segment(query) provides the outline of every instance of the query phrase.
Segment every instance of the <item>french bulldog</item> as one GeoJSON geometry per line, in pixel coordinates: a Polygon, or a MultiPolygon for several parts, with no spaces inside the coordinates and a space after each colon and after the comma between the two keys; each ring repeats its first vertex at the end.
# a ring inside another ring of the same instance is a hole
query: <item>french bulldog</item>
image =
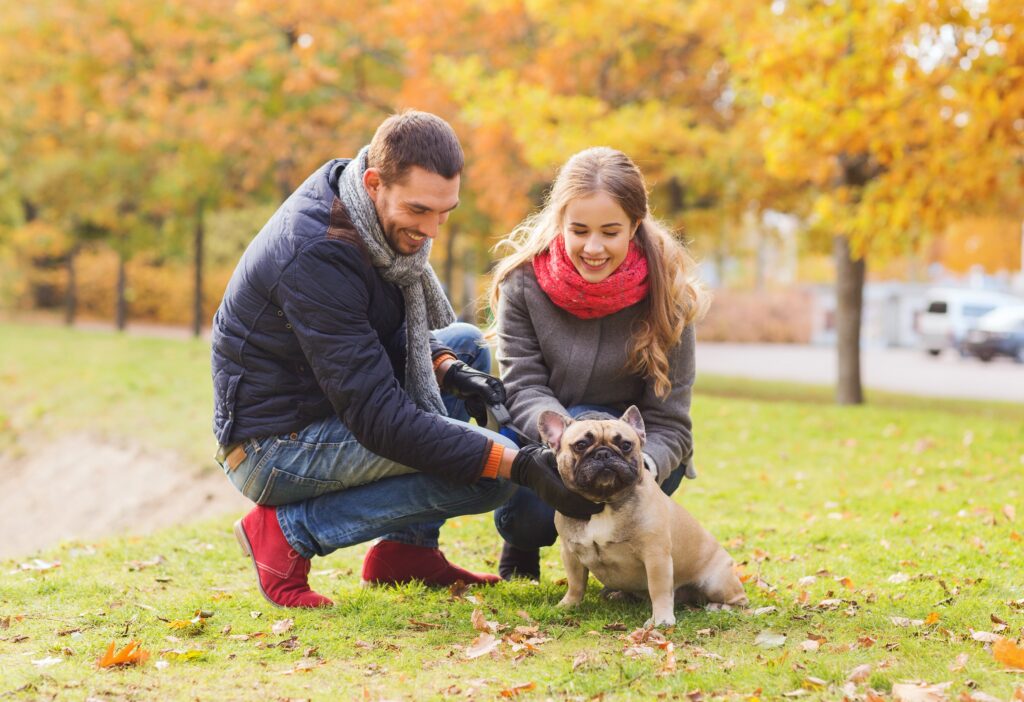
{"type": "Polygon", "coordinates": [[[582,602],[590,572],[608,589],[649,595],[653,612],[646,626],[670,626],[675,623],[674,606],[676,601],[692,604],[719,603],[742,607],[749,603],[728,553],[685,509],[662,492],[653,475],[645,467],[642,451],[646,437],[643,419],[637,407],[631,405],[620,418],[574,420],[557,412],[544,411],[538,419],[539,436],[556,452],[558,471],[566,487],[594,502],[606,504],[604,510],[587,521],[570,518],[556,511],[555,525],[561,541],[561,552],[569,589],[558,605],[567,608],[582,602]]]}

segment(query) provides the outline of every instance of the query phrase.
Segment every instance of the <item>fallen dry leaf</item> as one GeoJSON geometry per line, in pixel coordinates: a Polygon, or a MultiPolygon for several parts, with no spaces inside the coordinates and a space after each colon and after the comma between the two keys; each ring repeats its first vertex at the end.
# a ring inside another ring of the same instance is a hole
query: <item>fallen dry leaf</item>
{"type": "Polygon", "coordinates": [[[473,659],[489,654],[497,650],[502,640],[489,633],[482,633],[475,638],[469,648],[464,651],[466,658],[473,659]]]}
{"type": "Polygon", "coordinates": [[[274,622],[271,628],[273,634],[280,635],[290,631],[294,626],[294,619],[290,618],[279,620],[274,622]]]}
{"type": "Polygon", "coordinates": [[[408,621],[410,625],[414,628],[421,629],[432,629],[441,628],[440,624],[421,621],[409,617],[408,621]]]}
{"type": "Polygon", "coordinates": [[[47,657],[42,659],[36,660],[31,660],[32,665],[40,668],[44,668],[53,666],[63,662],[64,659],[60,657],[47,657]]]}
{"type": "Polygon", "coordinates": [[[924,625],[929,625],[934,624],[939,621],[939,614],[933,611],[928,615],[924,621],[924,625]]]}
{"type": "Polygon", "coordinates": [[[298,661],[293,668],[282,671],[278,674],[283,675],[290,675],[307,672],[317,667],[326,663],[323,659],[315,658],[303,658],[298,661]]]}
{"type": "Polygon", "coordinates": [[[60,567],[62,562],[58,561],[49,562],[37,558],[29,562],[19,564],[18,569],[24,571],[45,571],[60,567]]]}
{"type": "Polygon", "coordinates": [[[999,638],[994,644],[992,649],[994,658],[998,661],[1009,667],[1019,669],[1024,669],[1024,649],[1018,646],[1011,640],[1004,638],[999,638]]]}
{"type": "Polygon", "coordinates": [[[988,694],[982,691],[975,691],[969,692],[965,691],[960,694],[959,702],[1002,702],[1001,699],[988,694]]]}
{"type": "Polygon", "coordinates": [[[970,655],[966,653],[959,653],[954,662],[949,667],[950,672],[959,672],[965,669],[967,663],[970,655]]]}
{"type": "Polygon", "coordinates": [[[509,688],[503,689],[499,692],[501,696],[507,698],[515,697],[524,692],[530,691],[536,688],[536,683],[532,681],[531,682],[515,685],[509,688]]]}
{"type": "Polygon", "coordinates": [[[756,636],[754,641],[755,645],[764,648],[775,648],[784,646],[787,639],[786,635],[779,634],[766,630],[761,632],[756,636]]]}
{"type": "Polygon", "coordinates": [[[493,633],[497,633],[497,622],[493,622],[487,621],[481,609],[474,609],[471,615],[471,623],[474,629],[481,632],[493,633]]]}
{"type": "Polygon", "coordinates": [[[860,683],[865,681],[869,678],[872,668],[871,664],[862,664],[851,670],[847,677],[848,682],[860,683]]]}
{"type": "Polygon", "coordinates": [[[900,627],[920,626],[924,624],[924,620],[918,619],[912,619],[904,617],[891,616],[890,619],[893,624],[900,627]]]}
{"type": "Polygon", "coordinates": [[[141,664],[149,658],[149,653],[140,648],[142,642],[132,640],[120,650],[115,652],[116,643],[112,640],[105,654],[97,661],[97,665],[102,668],[119,667],[141,664]]]}
{"type": "Polygon", "coordinates": [[[802,651],[809,652],[814,652],[820,649],[820,643],[817,641],[808,639],[800,643],[800,647],[802,651]]]}
{"type": "Polygon", "coordinates": [[[921,682],[916,683],[894,683],[892,688],[893,699],[899,702],[945,702],[948,698],[945,691],[952,683],[948,682],[931,685],[921,682]]]}
{"type": "Polygon", "coordinates": [[[854,590],[854,585],[852,580],[848,577],[844,577],[838,580],[841,584],[849,590],[854,590]]]}
{"type": "Polygon", "coordinates": [[[1002,508],[1002,513],[1007,520],[1011,522],[1015,521],[1015,509],[1013,505],[1006,504],[1002,508]]]}
{"type": "Polygon", "coordinates": [[[975,631],[972,630],[971,634],[971,638],[976,641],[987,643],[994,643],[1002,639],[999,635],[991,632],[975,631]]]}
{"type": "Polygon", "coordinates": [[[672,642],[666,641],[662,647],[666,654],[661,666],[657,673],[660,676],[670,675],[676,672],[676,660],[674,652],[674,646],[672,642]]]}

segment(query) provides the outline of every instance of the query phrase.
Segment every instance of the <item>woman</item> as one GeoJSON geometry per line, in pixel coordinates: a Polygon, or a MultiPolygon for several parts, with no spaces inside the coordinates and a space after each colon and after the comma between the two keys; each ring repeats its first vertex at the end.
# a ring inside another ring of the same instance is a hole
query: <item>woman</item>
{"type": "MultiPolygon", "coordinates": [[[[684,474],[693,477],[690,402],[694,373],[694,334],[692,325],[705,311],[709,300],[693,276],[696,263],[681,244],[649,214],[646,187],[639,169],[624,153],[601,146],[576,153],[560,170],[543,209],[523,222],[501,244],[512,250],[496,267],[490,294],[491,308],[497,312],[498,359],[514,424],[537,440],[537,419],[543,410],[555,410],[576,417],[590,410],[620,415],[631,403],[640,409],[647,431],[644,461],[666,493],[673,493],[684,474]]],[[[539,548],[555,542],[553,511],[528,490],[520,490],[495,512],[496,527],[505,540],[499,567],[500,576],[539,578],[539,548]]]]}

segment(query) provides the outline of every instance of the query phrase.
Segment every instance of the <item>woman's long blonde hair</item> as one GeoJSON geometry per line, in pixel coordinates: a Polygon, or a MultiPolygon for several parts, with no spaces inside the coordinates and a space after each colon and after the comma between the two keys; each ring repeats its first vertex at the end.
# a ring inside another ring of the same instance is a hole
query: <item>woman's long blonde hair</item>
{"type": "Polygon", "coordinates": [[[495,251],[510,249],[509,253],[496,264],[489,292],[492,313],[497,314],[500,285],[511,272],[546,250],[562,228],[565,210],[571,200],[604,191],[618,203],[634,227],[639,223],[634,239],[647,258],[649,289],[645,304],[646,308],[633,329],[626,370],[653,381],[656,394],[664,399],[670,391],[668,353],[679,341],[686,326],[702,317],[710,302],[709,296],[695,277],[696,263],[683,244],[649,214],[646,186],[638,167],[622,152],[606,147],[594,147],[575,154],[561,168],[541,210],[526,219],[495,247],[495,251]]]}

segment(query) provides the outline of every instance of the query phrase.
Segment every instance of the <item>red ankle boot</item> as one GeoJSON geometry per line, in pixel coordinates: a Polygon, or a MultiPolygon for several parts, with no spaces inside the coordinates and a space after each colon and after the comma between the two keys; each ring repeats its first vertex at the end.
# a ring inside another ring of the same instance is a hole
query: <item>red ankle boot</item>
{"type": "Polygon", "coordinates": [[[307,580],[311,565],[310,560],[302,557],[291,547],[285,538],[278,521],[275,507],[257,506],[245,517],[234,524],[234,533],[244,552],[252,558],[257,573],[260,592],[272,604],[283,607],[322,607],[334,605],[331,600],[311,590],[307,580]]]}
{"type": "Polygon", "coordinates": [[[362,571],[362,584],[366,586],[404,583],[416,579],[427,585],[440,586],[448,586],[460,580],[467,584],[491,584],[499,582],[500,578],[494,575],[473,573],[449,563],[440,549],[405,544],[397,542],[383,540],[374,545],[365,556],[362,571]]]}

